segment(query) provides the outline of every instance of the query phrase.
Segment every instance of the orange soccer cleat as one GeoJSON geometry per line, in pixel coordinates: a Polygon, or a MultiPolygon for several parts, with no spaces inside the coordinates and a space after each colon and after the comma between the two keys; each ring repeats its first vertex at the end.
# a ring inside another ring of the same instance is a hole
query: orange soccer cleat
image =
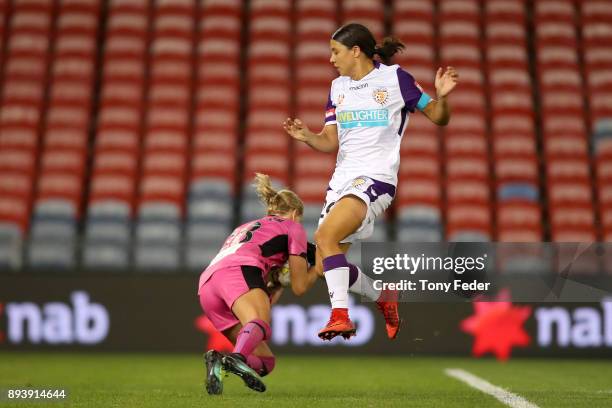
{"type": "Polygon", "coordinates": [[[398,304],[399,292],[397,291],[383,291],[376,303],[377,308],[384,316],[388,338],[392,340],[396,338],[400,328],[401,320],[399,316],[398,304]]]}
{"type": "Polygon", "coordinates": [[[355,335],[356,331],[355,327],[349,317],[347,308],[333,308],[330,319],[325,327],[319,331],[318,336],[323,340],[331,340],[337,336],[340,335],[348,340],[351,337],[355,335]]]}

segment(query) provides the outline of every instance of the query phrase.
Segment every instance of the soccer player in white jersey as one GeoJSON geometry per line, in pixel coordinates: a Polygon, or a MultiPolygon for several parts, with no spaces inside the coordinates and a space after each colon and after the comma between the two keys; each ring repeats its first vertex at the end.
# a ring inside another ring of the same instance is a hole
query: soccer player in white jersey
{"type": "Polygon", "coordinates": [[[370,278],[353,265],[348,263],[345,255],[353,241],[371,237],[375,218],[384,212],[395,196],[400,155],[400,144],[410,113],[419,110],[435,124],[443,126],[450,121],[450,109],[447,98],[458,82],[458,75],[454,67],[438,68],[435,77],[436,99],[432,99],[425,93],[412,76],[397,65],[389,65],[390,58],[405,46],[400,41],[387,37],[379,47],[370,31],[361,24],[349,24],[337,29],[330,41],[331,56],[330,61],[341,75],[332,82],[325,117],[325,125],[321,133],[314,133],[305,126],[301,120],[288,118],[283,125],[289,135],[319,151],[330,152],[338,150],[336,167],[330,183],[318,228],[315,234],[318,263],[323,270],[328,287],[332,310],[330,321],[319,333],[320,338],[328,341],[338,335],[348,338],[356,333],[348,313],[348,290],[359,293],[375,301],[385,318],[387,334],[392,340],[397,334],[400,323],[396,293],[382,293],[373,289],[370,278]]]}

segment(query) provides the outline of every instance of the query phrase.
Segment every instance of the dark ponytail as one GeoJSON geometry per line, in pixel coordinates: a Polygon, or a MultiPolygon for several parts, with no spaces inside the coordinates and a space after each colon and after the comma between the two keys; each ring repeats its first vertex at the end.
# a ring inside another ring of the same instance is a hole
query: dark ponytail
{"type": "Polygon", "coordinates": [[[395,38],[391,37],[384,37],[382,44],[375,47],[374,54],[378,55],[380,59],[385,65],[389,65],[392,56],[396,54],[399,51],[404,50],[405,46],[401,41],[395,38]]]}
{"type": "Polygon", "coordinates": [[[403,43],[397,39],[390,37],[384,38],[381,45],[377,45],[374,37],[367,27],[357,23],[351,23],[341,27],[332,35],[332,39],[339,42],[349,48],[357,46],[365,53],[368,58],[374,59],[374,55],[378,55],[381,61],[385,64],[389,64],[391,57],[404,47],[403,43]]]}

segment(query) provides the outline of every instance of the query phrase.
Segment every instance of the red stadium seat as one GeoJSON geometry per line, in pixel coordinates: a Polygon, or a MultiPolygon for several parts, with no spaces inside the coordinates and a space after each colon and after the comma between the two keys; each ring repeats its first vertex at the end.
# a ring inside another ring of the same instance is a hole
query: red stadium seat
{"type": "Polygon", "coordinates": [[[576,111],[570,114],[566,113],[564,115],[560,114],[544,114],[542,118],[543,126],[544,133],[558,133],[556,134],[568,133],[586,135],[587,131],[582,112],[576,111]]]}
{"type": "Polygon", "coordinates": [[[551,160],[550,157],[546,164],[546,173],[548,181],[553,183],[558,181],[561,182],[578,182],[590,183],[590,173],[589,164],[587,158],[583,157],[584,158],[562,159],[557,159],[551,160]]]}
{"type": "Polygon", "coordinates": [[[481,59],[480,44],[475,41],[465,41],[462,42],[442,44],[440,48],[440,62],[442,66],[451,65],[457,67],[467,67],[478,68],[481,63],[481,59]]]}
{"type": "Polygon", "coordinates": [[[542,231],[540,226],[533,229],[516,228],[510,228],[498,229],[497,233],[497,237],[496,241],[501,242],[513,242],[511,243],[520,242],[520,243],[527,242],[534,242],[532,243],[542,242],[543,236],[542,231]]]}
{"type": "Polygon", "coordinates": [[[399,19],[412,18],[416,20],[425,20],[432,21],[434,12],[434,2],[430,0],[415,0],[408,2],[397,0],[393,0],[393,15],[399,19]]]}
{"type": "Polygon", "coordinates": [[[487,20],[502,21],[513,21],[524,22],[526,11],[525,1],[519,0],[520,1],[510,0],[490,0],[485,3],[485,15],[487,20]]]}
{"type": "Polygon", "coordinates": [[[0,221],[7,222],[17,225],[21,230],[23,232],[27,231],[29,223],[30,206],[29,202],[21,198],[16,197],[12,197],[8,195],[0,196],[0,221]]]}
{"type": "Polygon", "coordinates": [[[315,176],[318,178],[330,178],[334,168],[336,159],[334,154],[318,152],[310,148],[308,148],[295,155],[294,162],[295,179],[297,180],[303,177],[311,178],[315,176]]]}
{"type": "Polygon", "coordinates": [[[290,94],[289,89],[280,85],[276,86],[261,84],[253,84],[248,88],[249,96],[249,105],[256,107],[256,109],[266,110],[267,109],[275,110],[276,109],[281,110],[289,106],[290,98],[290,94]]]}
{"type": "Polygon", "coordinates": [[[427,132],[420,130],[416,130],[412,128],[412,121],[409,125],[410,129],[409,134],[402,139],[401,148],[401,158],[422,155],[422,154],[439,156],[440,148],[439,141],[435,133],[427,132]]]}
{"type": "Polygon", "coordinates": [[[460,156],[456,157],[447,155],[444,162],[446,170],[446,178],[448,183],[463,182],[470,180],[475,180],[487,183],[489,176],[489,172],[487,156],[478,156],[473,154],[469,156],[460,156]]]}
{"type": "Polygon", "coordinates": [[[595,163],[595,167],[597,183],[612,184],[612,163],[608,157],[604,158],[602,157],[598,157],[595,163]]]}
{"type": "Polygon", "coordinates": [[[252,42],[249,49],[249,62],[253,64],[259,63],[278,64],[286,67],[289,61],[290,55],[290,49],[289,38],[283,39],[262,39],[252,42]]]}
{"type": "Polygon", "coordinates": [[[36,203],[41,203],[47,200],[62,200],[66,202],[71,206],[71,210],[75,217],[79,218],[80,205],[83,187],[82,180],[82,175],[73,173],[46,173],[41,176],[37,184],[37,197],[35,200],[36,203]]]}
{"type": "Polygon", "coordinates": [[[41,169],[42,174],[49,172],[55,172],[72,173],[82,175],[84,174],[86,161],[86,151],[81,149],[62,149],[46,148],[42,154],[41,161],[41,169]]]}
{"type": "Polygon", "coordinates": [[[490,202],[490,188],[488,183],[486,182],[474,180],[466,181],[458,181],[447,182],[445,186],[447,205],[465,204],[484,205],[490,202]]]}
{"type": "Polygon", "coordinates": [[[542,215],[539,203],[519,202],[513,201],[511,202],[502,202],[497,204],[496,213],[496,222],[499,229],[518,229],[541,230],[542,220],[542,215]]]}
{"type": "Polygon", "coordinates": [[[179,177],[171,175],[151,175],[142,177],[140,181],[140,189],[139,193],[140,197],[138,206],[139,208],[148,203],[161,202],[175,205],[178,209],[182,208],[184,202],[185,188],[185,181],[179,177]]]}
{"type": "Polygon", "coordinates": [[[521,109],[519,110],[504,110],[497,112],[495,116],[492,119],[493,132],[496,134],[533,134],[535,126],[533,115],[533,113],[525,111],[521,109]]]}
{"type": "Polygon", "coordinates": [[[202,152],[193,155],[191,161],[191,180],[194,181],[203,178],[209,178],[211,177],[225,179],[232,185],[233,185],[235,178],[236,159],[234,154],[221,154],[214,152],[202,152]]]}
{"type": "Polygon", "coordinates": [[[244,180],[251,180],[255,172],[264,173],[286,185],[289,183],[287,171],[289,164],[289,160],[285,151],[260,151],[258,152],[248,152],[245,158],[245,165],[244,180]]]}
{"type": "Polygon", "coordinates": [[[583,134],[564,134],[558,135],[553,133],[551,134],[545,134],[544,147],[544,151],[545,157],[587,157],[588,151],[587,142],[583,134]]]}
{"type": "MultiPolygon", "coordinates": [[[[441,176],[440,159],[437,155],[428,155],[422,154],[417,156],[412,156],[404,155],[400,164],[399,175],[400,178],[406,177],[411,178],[421,177],[428,178],[438,178],[441,176]]],[[[458,172],[460,168],[456,162],[459,160],[455,160],[455,162],[447,163],[447,168],[453,166],[457,167],[454,170],[458,172]]]]}
{"type": "Polygon", "coordinates": [[[432,178],[428,179],[423,177],[413,178],[403,177],[398,182],[397,196],[396,197],[399,201],[401,207],[415,203],[428,203],[434,206],[439,206],[441,201],[441,184],[439,179],[432,178]]]}
{"type": "Polygon", "coordinates": [[[516,21],[512,21],[505,18],[492,18],[492,16],[487,13],[487,20],[485,30],[486,36],[488,43],[498,42],[501,43],[510,43],[514,42],[525,43],[526,41],[525,36],[526,38],[525,22],[523,17],[519,17],[516,21]]]}
{"type": "Polygon", "coordinates": [[[560,229],[556,230],[552,230],[551,236],[553,242],[593,242],[597,241],[596,232],[594,229],[560,229]]]}
{"type": "Polygon", "coordinates": [[[575,11],[573,1],[562,1],[542,0],[535,3],[535,14],[537,18],[549,21],[573,21],[575,11]]]}
{"type": "Polygon", "coordinates": [[[607,207],[612,205],[612,184],[603,183],[605,184],[599,184],[597,190],[599,202],[601,206],[603,206],[607,207]]]}
{"type": "Polygon", "coordinates": [[[32,196],[33,188],[32,170],[31,172],[4,171],[0,172],[0,196],[11,197],[15,199],[19,198],[27,202],[29,202],[32,196]]]}
{"type": "Polygon", "coordinates": [[[554,230],[565,230],[569,229],[590,230],[594,230],[594,221],[595,215],[591,205],[583,205],[585,206],[559,207],[552,207],[550,210],[550,216],[551,228],[554,230]]]}
{"type": "Polygon", "coordinates": [[[364,24],[371,31],[375,38],[381,38],[384,34],[384,5],[382,1],[378,0],[370,0],[366,1],[356,0],[345,0],[342,2],[343,16],[344,23],[353,22],[364,24]]]}
{"type": "Polygon", "coordinates": [[[474,135],[469,132],[464,133],[460,133],[447,135],[445,138],[445,148],[447,156],[462,156],[467,157],[473,155],[483,157],[487,152],[487,143],[485,138],[478,135],[474,135]]]}
{"type": "Polygon", "coordinates": [[[457,19],[454,17],[448,17],[443,15],[438,22],[439,28],[440,41],[444,42],[448,41],[457,42],[461,42],[465,41],[470,43],[479,41],[481,35],[478,15],[457,19]]]}
{"type": "Polygon", "coordinates": [[[293,187],[295,192],[298,194],[305,204],[316,204],[321,205],[324,201],[329,181],[329,177],[297,177],[293,187]]]}
{"type": "Polygon", "coordinates": [[[203,2],[199,5],[201,6],[200,11],[203,17],[210,15],[214,17],[217,16],[231,16],[239,20],[242,11],[241,6],[241,2],[237,1],[215,1],[213,2],[203,2]]]}
{"type": "MultiPolygon", "coordinates": [[[[329,88],[334,76],[334,70],[327,58],[323,61],[311,61],[306,57],[296,56],[296,60],[299,64],[296,68],[295,72],[296,84],[296,89],[308,89],[312,86],[325,88],[327,92],[323,92],[324,98],[326,93],[329,93],[329,88]]],[[[328,49],[325,53],[329,54],[328,49]]]]}
{"type": "Polygon", "coordinates": [[[477,135],[484,135],[486,130],[485,113],[486,112],[475,109],[472,111],[467,110],[464,112],[458,112],[454,115],[452,124],[450,124],[446,130],[447,132],[460,133],[464,134],[467,133],[471,133],[477,135]]]}
{"type": "Polygon", "coordinates": [[[485,110],[485,97],[484,90],[476,89],[471,89],[459,89],[453,92],[453,100],[456,104],[464,107],[465,111],[474,111],[483,114],[485,110]]]}
{"type": "Polygon", "coordinates": [[[498,182],[499,183],[524,182],[538,186],[539,175],[537,161],[535,156],[507,156],[503,157],[499,157],[495,162],[495,175],[498,182]]]}
{"type": "Polygon", "coordinates": [[[16,147],[12,148],[7,148],[0,150],[0,173],[16,171],[25,174],[33,174],[36,164],[36,150],[29,148],[16,147]]]}
{"type": "MultiPolygon", "coordinates": [[[[429,15],[425,17],[421,17],[417,15],[407,15],[395,14],[394,17],[393,30],[393,34],[400,39],[411,39],[411,43],[406,46],[415,45],[413,46],[420,45],[432,48],[434,40],[434,29],[433,16],[429,15]]],[[[398,57],[410,55],[406,50],[398,57]]],[[[412,2],[396,2],[396,5],[401,4],[411,4],[412,2]]]]}
{"type": "Polygon", "coordinates": [[[142,177],[147,177],[150,175],[171,175],[179,178],[184,179],[186,175],[186,167],[187,163],[185,154],[181,152],[173,152],[164,150],[153,151],[149,150],[144,153],[141,170],[142,172],[142,177]]]}
{"type": "Polygon", "coordinates": [[[602,227],[606,233],[608,233],[612,231],[612,206],[608,205],[600,205],[599,211],[601,224],[602,224],[602,227]]]}
{"type": "Polygon", "coordinates": [[[458,19],[469,19],[479,15],[480,9],[478,1],[474,0],[441,0],[439,3],[439,12],[442,17],[458,19]]]}
{"type": "Polygon", "coordinates": [[[104,174],[126,175],[125,176],[133,179],[136,175],[138,170],[138,157],[136,152],[131,152],[120,150],[107,150],[100,149],[96,151],[93,173],[104,174]]]}
{"type": "Polygon", "coordinates": [[[569,206],[579,206],[590,205],[592,202],[592,196],[590,184],[582,182],[556,182],[554,183],[549,183],[547,187],[550,206],[568,205],[569,206]]]}
{"type": "Polygon", "coordinates": [[[489,42],[487,46],[487,63],[491,69],[504,68],[510,68],[526,70],[528,69],[528,60],[527,51],[524,44],[513,42],[511,43],[497,44],[493,42],[489,42]]]}
{"type": "Polygon", "coordinates": [[[446,215],[446,226],[447,236],[451,236],[460,231],[478,231],[483,232],[487,235],[491,235],[491,226],[492,224],[490,207],[484,203],[482,204],[471,204],[451,205],[447,206],[446,215]]]}
{"type": "Polygon", "coordinates": [[[496,161],[505,157],[520,157],[535,158],[537,154],[536,141],[532,135],[519,133],[509,137],[505,134],[495,134],[493,140],[493,154],[496,161]]]}

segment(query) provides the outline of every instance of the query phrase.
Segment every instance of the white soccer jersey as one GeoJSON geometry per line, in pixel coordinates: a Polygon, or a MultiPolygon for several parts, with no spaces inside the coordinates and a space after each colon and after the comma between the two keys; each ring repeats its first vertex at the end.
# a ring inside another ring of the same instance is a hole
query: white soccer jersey
{"type": "Polygon", "coordinates": [[[413,112],[417,109],[422,110],[431,99],[416,82],[413,77],[397,65],[388,66],[375,62],[375,68],[358,82],[347,76],[337,77],[332,83],[325,116],[325,125],[337,124],[339,145],[336,167],[330,185],[331,190],[339,189],[350,180],[360,176],[367,176],[377,180],[396,185],[400,158],[400,144],[403,133],[408,123],[409,112],[413,112]]]}

